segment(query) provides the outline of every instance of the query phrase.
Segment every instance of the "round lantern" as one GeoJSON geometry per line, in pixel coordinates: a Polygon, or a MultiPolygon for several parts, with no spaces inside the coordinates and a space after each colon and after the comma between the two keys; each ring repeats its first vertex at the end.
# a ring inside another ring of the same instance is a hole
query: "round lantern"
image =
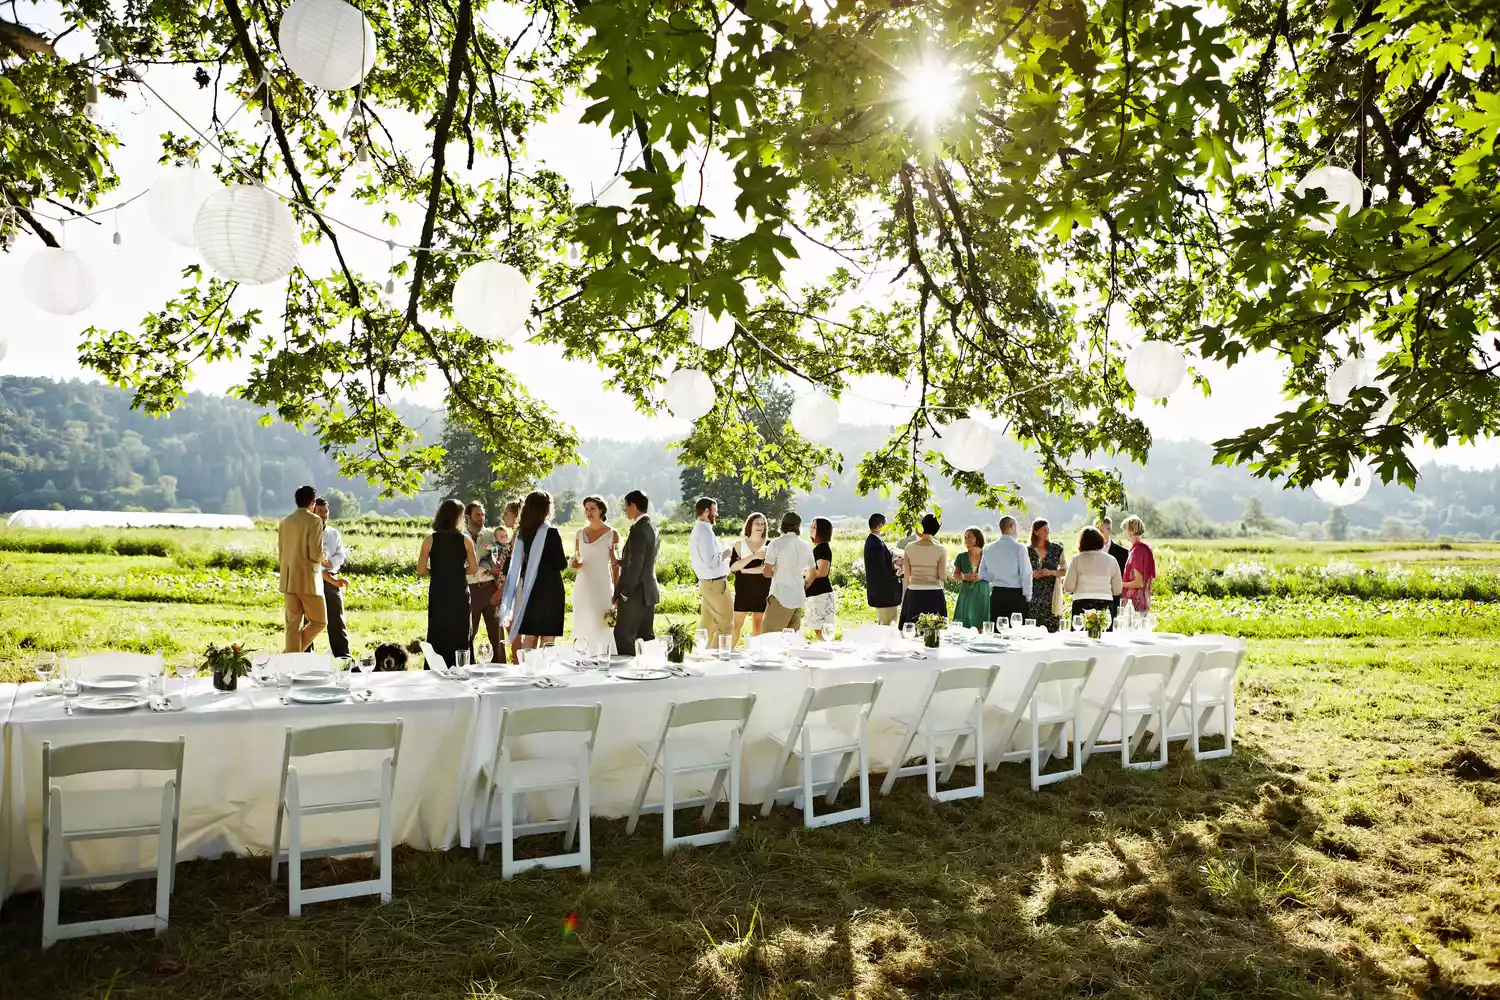
{"type": "Polygon", "coordinates": [[[727,311],[717,317],[713,316],[706,307],[700,307],[691,314],[690,322],[691,340],[705,350],[716,350],[725,347],[733,338],[736,328],[736,320],[727,311]]]}
{"type": "Polygon", "coordinates": [[[191,247],[196,246],[194,229],[198,211],[209,196],[223,187],[212,172],[195,166],[177,166],[166,169],[151,186],[147,195],[147,208],[150,219],[163,236],[178,244],[191,247]]]}
{"type": "Polygon", "coordinates": [[[1354,390],[1375,385],[1378,369],[1377,364],[1374,359],[1361,356],[1356,356],[1341,363],[1327,378],[1325,384],[1325,394],[1331,404],[1341,406],[1347,403],[1354,390]]]}
{"type": "Polygon", "coordinates": [[[454,284],[451,303],[454,317],[461,325],[476,335],[490,339],[503,339],[521,329],[530,317],[534,294],[532,287],[524,275],[512,265],[495,260],[485,260],[471,266],[462,273],[454,284]]]}
{"type": "Polygon", "coordinates": [[[837,429],[839,420],[839,408],[837,402],[821,392],[802,395],[794,401],[790,411],[790,421],[795,431],[802,437],[811,441],[820,441],[831,437],[837,429]]]}
{"type": "Polygon", "coordinates": [[[373,66],[376,58],[376,38],[371,24],[361,11],[342,0],[295,0],[282,16],[278,30],[278,40],[285,62],[298,77],[310,85],[329,91],[348,90],[358,85],[373,66]]]}
{"type": "Polygon", "coordinates": [[[942,430],[942,451],[946,460],[957,469],[967,472],[976,472],[988,464],[994,452],[994,438],[988,427],[976,420],[966,417],[955,421],[942,430]]]}
{"type": "Polygon", "coordinates": [[[696,369],[678,369],[663,382],[662,391],[667,406],[674,416],[692,421],[703,416],[713,409],[716,393],[708,374],[696,369]]]}
{"type": "Polygon", "coordinates": [[[1143,342],[1132,350],[1126,361],[1125,372],[1127,381],[1136,392],[1146,397],[1159,399],[1168,397],[1182,384],[1186,371],[1186,359],[1182,351],[1175,345],[1155,340],[1143,342]]]}
{"type": "Polygon", "coordinates": [[[239,185],[218,190],[205,200],[197,215],[194,226],[194,238],[207,264],[222,278],[248,285],[265,285],[285,277],[296,264],[300,242],[298,227],[289,208],[273,193],[258,185],[239,185]]]}
{"type": "Polygon", "coordinates": [[[97,299],[98,290],[92,271],[84,260],[75,250],[47,247],[36,252],[27,261],[22,271],[24,293],[42,311],[58,315],[74,315],[86,309],[97,299]]]}
{"type": "Polygon", "coordinates": [[[1341,482],[1329,477],[1316,481],[1312,487],[1315,494],[1322,501],[1334,506],[1347,506],[1358,502],[1366,496],[1372,483],[1373,472],[1368,462],[1362,459],[1356,459],[1352,463],[1345,479],[1341,482]]]}
{"type": "MultiPolygon", "coordinates": [[[[1331,166],[1322,166],[1310,171],[1296,186],[1295,191],[1300,196],[1304,196],[1313,189],[1321,189],[1325,199],[1349,215],[1359,212],[1363,206],[1364,186],[1359,177],[1348,169],[1331,166]]],[[[1333,228],[1332,220],[1326,216],[1312,223],[1314,228],[1326,231],[1333,228]]]]}

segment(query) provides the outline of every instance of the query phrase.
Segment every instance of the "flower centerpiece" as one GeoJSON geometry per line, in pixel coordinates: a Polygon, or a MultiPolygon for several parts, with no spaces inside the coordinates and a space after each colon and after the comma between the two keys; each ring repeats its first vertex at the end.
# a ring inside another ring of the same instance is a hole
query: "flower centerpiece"
{"type": "Polygon", "coordinates": [[[205,651],[202,666],[211,671],[215,689],[222,691],[236,691],[238,678],[250,673],[251,665],[247,650],[241,642],[223,646],[209,645],[205,651]]]}
{"type": "Polygon", "coordinates": [[[696,644],[696,630],[686,622],[675,622],[668,625],[663,635],[667,645],[667,658],[670,663],[681,663],[692,652],[696,644]]]}
{"type": "Polygon", "coordinates": [[[930,613],[920,615],[916,621],[917,632],[921,637],[926,648],[937,648],[940,644],[940,637],[949,625],[948,620],[945,616],[930,613]]]}
{"type": "Polygon", "coordinates": [[[1097,640],[1101,638],[1104,631],[1109,627],[1108,612],[1097,609],[1091,609],[1083,613],[1084,626],[1086,634],[1092,639],[1097,640]]]}

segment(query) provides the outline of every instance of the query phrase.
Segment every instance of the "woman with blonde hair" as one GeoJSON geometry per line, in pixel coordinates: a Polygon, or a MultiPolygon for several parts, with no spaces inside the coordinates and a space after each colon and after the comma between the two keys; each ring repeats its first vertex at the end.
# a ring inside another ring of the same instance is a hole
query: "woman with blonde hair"
{"type": "Polygon", "coordinates": [[[1135,515],[1129,515],[1122,523],[1122,528],[1130,544],[1124,573],[1123,598],[1129,600],[1136,612],[1143,613],[1149,612],[1150,606],[1151,586],[1157,574],[1152,549],[1143,541],[1144,527],[1142,519],[1135,515]]]}

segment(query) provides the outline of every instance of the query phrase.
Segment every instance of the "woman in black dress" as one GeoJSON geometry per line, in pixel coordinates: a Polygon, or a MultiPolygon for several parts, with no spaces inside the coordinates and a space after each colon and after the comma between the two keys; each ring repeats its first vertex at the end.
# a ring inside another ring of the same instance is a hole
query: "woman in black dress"
{"type": "Polygon", "coordinates": [[[552,504],[550,495],[543,491],[533,491],[524,501],[515,533],[506,576],[516,578],[515,600],[518,622],[511,629],[513,653],[547,644],[563,634],[566,598],[562,574],[568,563],[560,534],[549,522],[552,504]],[[542,544],[539,562],[533,563],[532,555],[533,545],[542,544]],[[528,580],[534,564],[536,568],[534,580],[528,580]]]}
{"type": "Polygon", "coordinates": [[[738,647],[746,616],[750,616],[752,625],[751,635],[759,635],[772,581],[763,572],[763,557],[766,545],[767,521],[763,514],[756,512],[747,516],[744,525],[744,536],[733,545],[731,568],[734,578],[733,626],[731,648],[738,647]]]}
{"type": "Polygon", "coordinates": [[[429,578],[429,599],[427,641],[450,668],[455,665],[455,651],[468,650],[472,661],[470,645],[469,593],[466,575],[477,573],[477,560],[472,542],[460,527],[464,505],[456,499],[448,499],[442,503],[433,522],[433,530],[422,542],[417,565],[417,575],[429,578]]]}

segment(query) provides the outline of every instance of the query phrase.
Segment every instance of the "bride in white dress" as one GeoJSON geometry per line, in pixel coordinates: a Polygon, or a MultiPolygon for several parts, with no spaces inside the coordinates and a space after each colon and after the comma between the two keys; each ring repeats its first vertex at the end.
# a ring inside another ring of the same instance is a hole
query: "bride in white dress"
{"type": "Polygon", "coordinates": [[[605,615],[612,607],[614,590],[618,574],[618,533],[605,522],[607,507],[602,499],[591,495],[583,500],[583,508],[588,523],[575,535],[575,552],[571,564],[577,572],[572,595],[573,614],[572,633],[575,639],[582,637],[588,640],[591,651],[602,651],[613,638],[613,630],[605,621],[605,615]]]}

